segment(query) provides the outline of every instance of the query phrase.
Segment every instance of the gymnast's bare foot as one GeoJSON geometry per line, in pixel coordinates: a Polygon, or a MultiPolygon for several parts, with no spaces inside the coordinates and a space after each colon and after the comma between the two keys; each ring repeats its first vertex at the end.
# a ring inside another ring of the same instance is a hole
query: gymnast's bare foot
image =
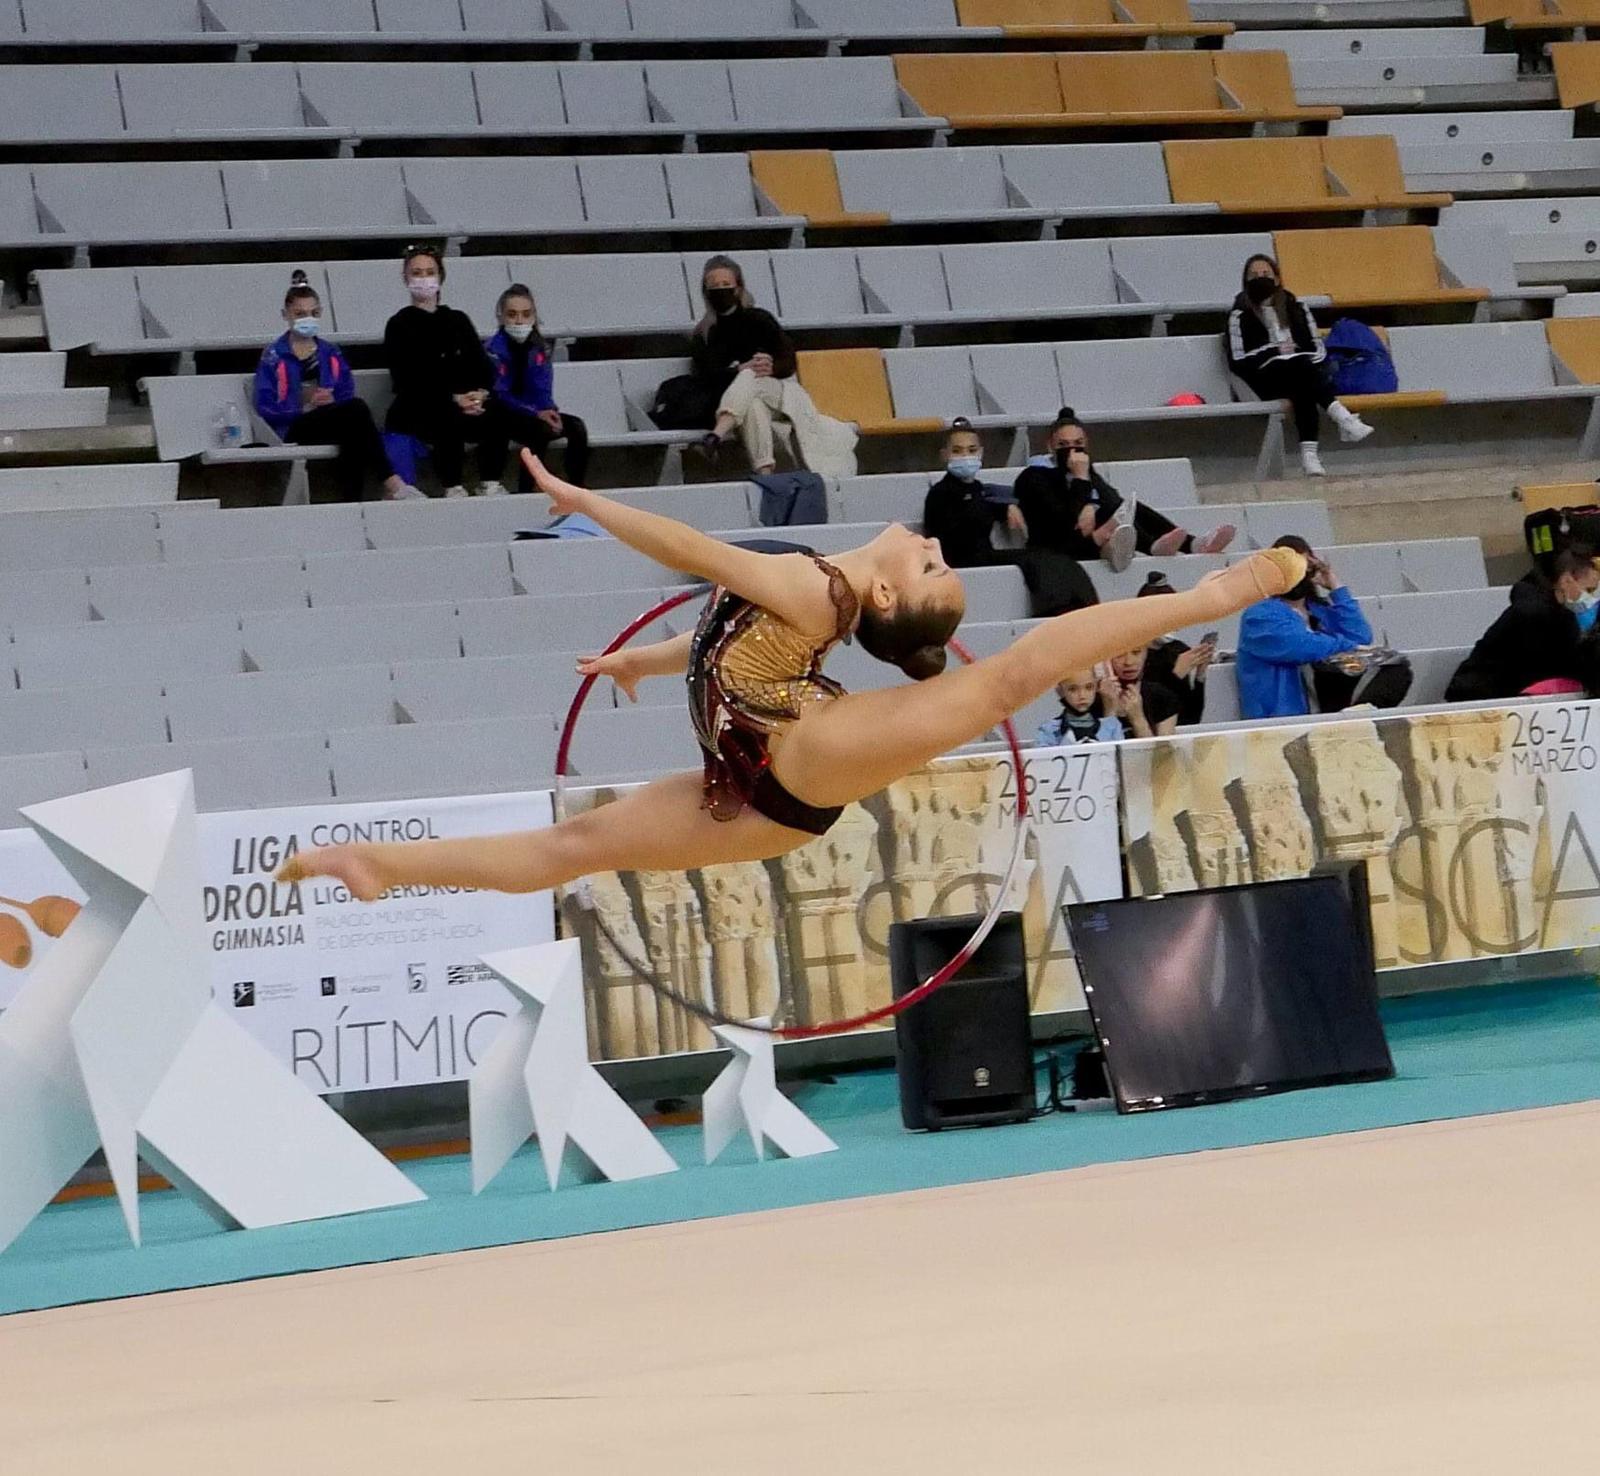
{"type": "Polygon", "coordinates": [[[1213,614],[1219,616],[1231,614],[1261,600],[1286,593],[1304,579],[1307,568],[1305,557],[1292,548],[1275,547],[1259,551],[1227,568],[1207,575],[1197,584],[1197,592],[1204,591],[1217,601],[1213,614]]]}
{"type": "Polygon", "coordinates": [[[304,881],[316,876],[328,876],[342,883],[354,897],[367,902],[375,901],[388,889],[369,847],[357,844],[316,848],[296,855],[285,862],[276,875],[278,881],[287,883],[304,881]]]}

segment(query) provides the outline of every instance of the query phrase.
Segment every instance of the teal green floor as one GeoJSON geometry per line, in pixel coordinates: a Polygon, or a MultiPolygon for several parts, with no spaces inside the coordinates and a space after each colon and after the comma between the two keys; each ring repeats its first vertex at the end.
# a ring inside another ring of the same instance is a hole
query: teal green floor
{"type": "Polygon", "coordinates": [[[177,1192],[147,1194],[142,1201],[144,1247],[131,1247],[114,1199],[95,1199],[50,1208],[0,1258],[0,1313],[335,1267],[1036,1173],[1051,1170],[1576,1102],[1600,1097],[1600,990],[1592,978],[1481,988],[1390,1001],[1384,1011],[1398,1074],[1390,1081],[1285,1094],[1222,1105],[1119,1118],[1108,1112],[1055,1115],[1017,1126],[926,1135],[901,1130],[893,1072],[863,1072],[803,1090],[798,1100],[837,1140],[842,1151],[806,1160],[757,1162],[742,1142],[714,1167],[702,1166],[698,1129],[670,1129],[659,1135],[683,1171],[624,1184],[566,1182],[556,1194],[547,1191],[531,1144],[482,1196],[472,1197],[465,1158],[436,1159],[406,1166],[430,1200],[417,1206],[255,1232],[223,1233],[177,1192]]]}

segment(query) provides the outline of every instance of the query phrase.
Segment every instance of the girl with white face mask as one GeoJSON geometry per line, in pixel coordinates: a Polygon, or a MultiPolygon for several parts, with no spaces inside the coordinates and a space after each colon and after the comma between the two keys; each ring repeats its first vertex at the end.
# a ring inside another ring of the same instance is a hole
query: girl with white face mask
{"type": "Polygon", "coordinates": [[[470,317],[440,300],[447,274],[443,255],[434,247],[410,247],[403,256],[401,278],[411,303],[391,316],[384,333],[384,357],[391,376],[395,396],[386,418],[391,458],[413,464],[420,448],[430,454],[447,497],[467,497],[463,476],[467,444],[475,444],[479,495],[503,495],[500,477],[507,451],[506,431],[497,417],[487,412],[495,373],[470,317]]]}
{"type": "Polygon", "coordinates": [[[420,498],[424,495],[395,472],[367,404],[356,396],[353,375],[339,346],[321,337],[321,302],[303,270],[294,272],[281,313],[289,329],[263,351],[253,384],[256,413],[286,442],[304,445],[335,445],[340,451],[334,466],[346,500],[360,500],[369,474],[382,482],[386,498],[397,500],[420,498]]]}
{"type": "MultiPolygon", "coordinates": [[[[496,373],[488,412],[497,418],[510,440],[543,456],[554,440],[565,439],[565,469],[568,480],[586,482],[589,451],[587,428],[582,418],[558,410],[553,393],[554,370],[553,353],[539,330],[536,303],[528,287],[517,282],[500,295],[496,309],[499,330],[486,341],[485,348],[496,373]]],[[[522,490],[531,491],[531,480],[522,472],[522,490]]]]}
{"type": "Polygon", "coordinates": [[[1019,539],[1026,537],[1026,524],[1010,489],[982,480],[983,451],[981,438],[964,418],[954,420],[940,451],[947,474],[930,488],[923,509],[924,534],[938,540],[945,558],[954,568],[1016,562],[1016,555],[997,548],[993,539],[997,529],[1005,528],[1019,539]]]}

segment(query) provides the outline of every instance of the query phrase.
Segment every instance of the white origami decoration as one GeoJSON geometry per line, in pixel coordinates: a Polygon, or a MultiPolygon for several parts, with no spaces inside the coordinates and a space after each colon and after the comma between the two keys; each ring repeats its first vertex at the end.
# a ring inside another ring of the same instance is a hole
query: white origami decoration
{"type": "Polygon", "coordinates": [[[481,959],[518,997],[522,1007],[501,1026],[488,1052],[469,1078],[469,1097],[473,1193],[486,1187],[530,1136],[536,1134],[550,1188],[556,1189],[566,1144],[570,1141],[602,1176],[615,1181],[672,1172],[678,1164],[588,1060],[580,943],[575,937],[487,955],[481,959]]]}
{"type": "Polygon", "coordinates": [[[731,1026],[718,1026],[713,1032],[732,1049],[733,1058],[705,1092],[702,1105],[705,1163],[713,1163],[737,1134],[742,1121],[752,1140],[759,1158],[764,1159],[767,1139],[788,1158],[810,1156],[836,1150],[837,1145],[777,1088],[772,1036],[764,1031],[731,1026]]]}
{"type": "Polygon", "coordinates": [[[192,780],[187,770],[36,805],[22,812],[89,899],[76,919],[36,968],[0,1022],[0,1251],[9,1245],[95,1151],[103,1147],[130,1235],[139,1244],[138,1158],[142,1157],[226,1225],[255,1228],[414,1202],[426,1196],[217,1006],[210,990],[192,780]]]}

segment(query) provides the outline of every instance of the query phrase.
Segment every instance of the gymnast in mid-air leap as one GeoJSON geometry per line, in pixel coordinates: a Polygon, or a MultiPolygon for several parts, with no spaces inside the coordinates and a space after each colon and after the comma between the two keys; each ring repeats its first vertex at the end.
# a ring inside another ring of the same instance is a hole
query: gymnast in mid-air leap
{"type": "Polygon", "coordinates": [[[663,566],[714,585],[693,634],[577,662],[578,673],[609,677],[633,701],[642,678],[687,675],[690,717],[704,754],[704,772],[659,778],[607,804],[541,829],[463,839],[331,846],[298,853],[279,872],[280,881],[332,876],[365,901],[398,886],[458,886],[521,893],[550,889],[599,871],[680,870],[776,858],[827,832],[844,808],[992,729],[1062,679],[1186,625],[1209,623],[1297,585],[1306,574],[1303,556],[1284,547],[1261,551],[1175,595],[1097,605],[1042,621],[997,655],[945,672],[945,648],[962,618],[965,604],[960,575],[945,563],[938,543],[895,523],[861,547],[829,559],[802,553],[762,553],[728,544],[662,516],[556,479],[526,450],[528,469],[559,512],[583,514],[663,566]],[[836,643],[850,638],[915,681],[852,695],[822,674],[823,660],[836,643]]]}

